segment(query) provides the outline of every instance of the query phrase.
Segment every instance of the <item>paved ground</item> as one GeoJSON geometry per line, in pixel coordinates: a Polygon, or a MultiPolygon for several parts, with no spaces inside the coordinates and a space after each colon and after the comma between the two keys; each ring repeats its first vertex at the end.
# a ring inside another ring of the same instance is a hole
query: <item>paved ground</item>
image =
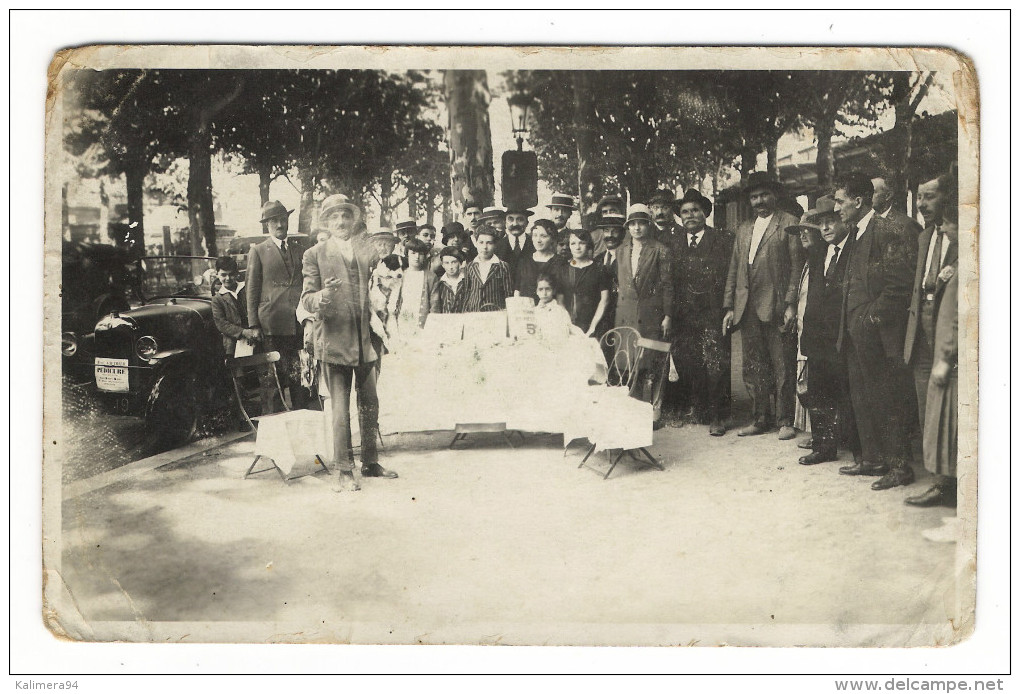
{"type": "Polygon", "coordinates": [[[368,479],[359,493],[334,494],[322,473],[285,484],[274,474],[243,481],[253,441],[250,437],[153,470],[136,472],[99,489],[64,486],[61,568],[50,580],[62,581],[70,595],[52,602],[64,627],[81,638],[342,641],[386,643],[644,643],[929,644],[944,639],[947,597],[954,592],[954,547],[922,540],[920,530],[939,526],[947,509],[910,509],[902,498],[927,488],[924,475],[913,486],[873,493],[867,480],[839,476],[836,462],[807,468],[795,464],[801,450],[772,436],[710,438],[704,426],[687,426],[659,431],[652,451],[667,467],[665,473],[624,461],[608,481],[589,469],[577,469],[583,446],[577,443],[564,458],[559,437],[531,435],[525,448],[511,452],[496,435],[474,434],[465,450],[447,451],[452,433],[389,436],[382,461],[400,473],[399,480],[368,479]]]}

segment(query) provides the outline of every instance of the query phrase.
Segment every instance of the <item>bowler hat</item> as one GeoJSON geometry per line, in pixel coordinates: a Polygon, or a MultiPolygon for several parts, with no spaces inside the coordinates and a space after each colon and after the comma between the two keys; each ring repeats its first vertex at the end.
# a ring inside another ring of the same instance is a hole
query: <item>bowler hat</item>
{"type": "Polygon", "coordinates": [[[649,206],[657,204],[673,205],[675,201],[675,194],[666,189],[658,189],[650,197],[647,203],[649,206]]]}
{"type": "Polygon", "coordinates": [[[260,223],[266,222],[270,219],[280,216],[289,216],[294,210],[288,210],[282,203],[277,200],[272,201],[267,201],[262,207],[260,223]]]}
{"type": "Polygon", "coordinates": [[[529,209],[521,207],[508,207],[506,211],[506,215],[513,214],[523,214],[529,217],[534,215],[535,213],[529,209]]]}
{"type": "Polygon", "coordinates": [[[566,195],[561,193],[555,193],[552,197],[550,204],[546,205],[547,208],[564,207],[573,210],[577,209],[572,196],[566,195]]]}
{"type": "Polygon", "coordinates": [[[701,206],[706,217],[711,214],[713,207],[712,201],[695,189],[691,188],[686,191],[683,197],[675,202],[674,208],[677,214],[683,206],[688,203],[695,203],[701,206]]]}
{"type": "Polygon", "coordinates": [[[767,189],[778,195],[781,188],[778,180],[772,175],[767,172],[751,172],[743,188],[744,192],[749,194],[755,190],[762,189],[767,189]]]}
{"type": "Polygon", "coordinates": [[[479,219],[483,220],[501,217],[505,217],[507,213],[505,209],[493,206],[491,207],[485,207],[480,216],[479,219]]]}
{"type": "Polygon", "coordinates": [[[627,220],[627,218],[620,214],[612,213],[603,213],[596,224],[596,228],[611,228],[624,227],[627,220]]]}
{"type": "Polygon", "coordinates": [[[320,219],[325,219],[333,213],[345,208],[351,210],[358,219],[361,215],[361,210],[346,195],[340,194],[334,194],[326,198],[322,203],[320,209],[320,219]]]}
{"type": "Polygon", "coordinates": [[[630,207],[626,220],[627,225],[633,221],[645,221],[651,224],[652,220],[652,217],[648,207],[646,205],[638,203],[630,207]]]}

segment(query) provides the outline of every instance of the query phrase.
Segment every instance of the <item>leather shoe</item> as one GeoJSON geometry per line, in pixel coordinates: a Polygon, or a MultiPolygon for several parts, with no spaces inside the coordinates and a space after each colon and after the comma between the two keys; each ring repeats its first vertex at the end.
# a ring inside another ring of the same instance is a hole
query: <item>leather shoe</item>
{"type": "Polygon", "coordinates": [[[398,474],[394,471],[385,469],[378,463],[363,465],[362,476],[367,477],[379,477],[389,479],[394,479],[398,477],[398,474]]]}
{"type": "Polygon", "coordinates": [[[778,440],[790,440],[796,438],[796,431],[793,426],[785,425],[779,428],[778,440]]]}
{"type": "Polygon", "coordinates": [[[711,423],[709,427],[709,431],[710,435],[715,436],[722,436],[726,433],[726,429],[723,424],[716,420],[711,423]]]}
{"type": "Polygon", "coordinates": [[[929,507],[942,505],[952,507],[956,507],[956,498],[955,489],[950,489],[935,485],[925,492],[917,496],[907,497],[904,501],[905,504],[917,507],[929,507]]]}
{"type": "Polygon", "coordinates": [[[797,447],[808,450],[813,450],[814,446],[814,440],[812,436],[797,443],[797,447]]]}
{"type": "Polygon", "coordinates": [[[897,468],[892,470],[871,485],[871,488],[876,491],[880,491],[898,486],[905,486],[910,484],[915,480],[913,470],[909,468],[897,468]]]}
{"type": "Polygon", "coordinates": [[[767,426],[759,421],[738,430],[737,435],[742,437],[760,435],[767,431],[767,426]]]}
{"type": "Polygon", "coordinates": [[[839,467],[839,474],[853,476],[859,476],[863,475],[870,476],[881,476],[886,475],[889,471],[888,466],[880,464],[865,462],[856,462],[854,465],[839,467]]]}
{"type": "Polygon", "coordinates": [[[828,453],[816,451],[801,457],[798,462],[802,465],[813,465],[825,462],[836,461],[836,455],[832,453],[828,453]]]}

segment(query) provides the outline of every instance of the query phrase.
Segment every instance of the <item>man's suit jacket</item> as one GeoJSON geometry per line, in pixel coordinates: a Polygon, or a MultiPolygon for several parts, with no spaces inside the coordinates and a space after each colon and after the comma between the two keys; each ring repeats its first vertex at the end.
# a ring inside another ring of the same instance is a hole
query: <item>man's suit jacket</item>
{"type": "MultiPolygon", "coordinates": [[[[919,336],[920,322],[920,309],[923,292],[923,284],[927,269],[926,264],[928,250],[935,227],[929,227],[922,232],[918,239],[917,255],[913,286],[909,309],[903,355],[905,363],[909,365],[913,355],[913,348],[919,336]]],[[[940,270],[948,266],[956,265],[958,258],[958,243],[947,236],[942,241],[949,244],[945,256],[945,260],[939,266],[940,270]]],[[[941,300],[948,281],[937,278],[934,293],[933,319],[937,320],[941,300]]],[[[933,262],[938,263],[939,259],[933,258],[933,262]]],[[[929,327],[934,331],[935,325],[929,327]]]]}
{"type": "Polygon", "coordinates": [[[893,359],[902,358],[910,294],[910,260],[914,255],[904,247],[901,233],[893,224],[874,214],[862,236],[858,240],[856,224],[849,232],[856,238],[844,280],[839,349],[843,348],[842,341],[847,332],[857,342],[871,339],[876,329],[886,356],[893,359]],[[859,302],[852,301],[854,296],[862,298],[859,302]]]}
{"type": "Polygon", "coordinates": [[[674,305],[677,321],[676,330],[683,330],[686,323],[701,325],[708,323],[716,327],[721,324],[723,313],[723,301],[735,237],[729,232],[706,226],[696,248],[691,250],[686,230],[675,247],[674,268],[675,282],[674,305]]]}
{"type": "Polygon", "coordinates": [[[362,235],[352,239],[352,257],[350,263],[345,259],[338,245],[331,240],[313,247],[306,252],[303,258],[303,288],[300,303],[306,311],[317,315],[319,321],[313,343],[314,358],[325,362],[350,366],[357,366],[377,361],[378,355],[370,328],[371,311],[369,292],[372,271],[380,258],[373,244],[362,235]],[[331,278],[341,279],[342,284],[338,290],[323,290],[324,283],[331,278]],[[331,303],[321,303],[326,294],[331,303]]]}
{"type": "Polygon", "coordinates": [[[830,269],[829,277],[825,277],[825,259],[828,253],[829,245],[825,243],[812,248],[807,260],[809,273],[806,305],[803,320],[803,328],[800,339],[800,352],[810,360],[822,360],[833,362],[838,360],[837,345],[839,341],[843,299],[843,285],[854,241],[852,232],[847,238],[834,267],[830,269]]]}
{"type": "Polygon", "coordinates": [[[242,332],[247,326],[246,305],[246,286],[242,286],[236,300],[232,294],[219,292],[212,297],[211,308],[215,326],[221,334],[226,357],[233,357],[236,343],[242,332]]]}
{"type": "Polygon", "coordinates": [[[920,235],[923,230],[916,220],[910,217],[905,213],[895,208],[890,208],[884,218],[900,229],[905,241],[913,241],[920,235]]]}
{"type": "Polygon", "coordinates": [[[612,279],[609,300],[602,318],[596,331],[597,335],[601,335],[616,325],[616,309],[618,301],[619,289],[619,248],[610,265],[606,266],[605,259],[608,249],[605,250],[599,253],[594,258],[594,262],[599,265],[605,267],[607,273],[612,279]]]}
{"type": "Polygon", "coordinates": [[[264,334],[284,336],[300,334],[295,313],[302,291],[302,260],[305,250],[299,239],[287,238],[291,269],[288,273],[282,253],[271,237],[260,243],[253,245],[249,252],[246,271],[247,311],[250,327],[260,327],[264,334]]]}
{"type": "Polygon", "coordinates": [[[667,246],[672,251],[676,251],[679,245],[686,238],[686,233],[682,226],[677,224],[675,220],[662,229],[653,224],[653,238],[667,246]]]}
{"type": "Polygon", "coordinates": [[[521,251],[513,251],[511,245],[511,240],[509,234],[500,239],[495,245],[494,250],[494,254],[510,268],[512,276],[516,277],[516,268],[520,258],[526,256],[530,257],[535,250],[529,234],[522,232],[523,242],[521,251]]]}
{"type": "Polygon", "coordinates": [[[673,280],[670,253],[665,245],[652,239],[646,239],[642,245],[636,274],[632,273],[631,261],[633,249],[632,239],[628,236],[617,250],[618,265],[617,274],[619,291],[617,299],[616,326],[626,326],[636,328],[644,338],[661,339],[661,325],[663,318],[673,314],[673,280]]]}
{"type": "Polygon", "coordinates": [[[799,291],[799,271],[803,266],[804,260],[803,249],[797,236],[785,233],[785,227],[797,224],[798,220],[790,214],[777,209],[763,234],[752,266],[748,262],[755,218],[744,221],[738,228],[730,260],[723,305],[725,310],[734,310],[733,326],[738,326],[748,307],[764,324],[781,321],[787,306],[796,305],[799,291]],[[752,280],[756,287],[755,295],[751,295],[750,287],[752,280]]]}

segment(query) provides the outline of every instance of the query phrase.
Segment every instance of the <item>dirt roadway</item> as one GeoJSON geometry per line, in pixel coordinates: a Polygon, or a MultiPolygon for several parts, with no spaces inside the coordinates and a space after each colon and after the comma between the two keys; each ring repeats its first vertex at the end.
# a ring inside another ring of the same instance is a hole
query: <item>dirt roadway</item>
{"type": "Polygon", "coordinates": [[[252,446],[250,439],[63,501],[62,577],[74,600],[53,602],[68,630],[85,638],[159,639],[179,633],[190,640],[309,640],[396,643],[675,643],[682,633],[689,642],[762,643],[777,638],[788,643],[930,643],[933,638],[906,625],[946,626],[945,596],[952,593],[955,544],[932,544],[919,531],[940,525],[946,509],[910,509],[901,499],[926,488],[924,477],[909,487],[874,493],[868,480],[839,476],[836,462],[806,468],[795,463],[801,450],[772,436],[710,438],[702,425],[658,431],[653,453],[667,464],[665,473],[624,461],[608,481],[589,469],[578,469],[580,442],[563,458],[558,437],[532,435],[523,450],[511,451],[494,435],[472,435],[465,450],[446,451],[450,433],[390,436],[382,461],[400,472],[399,480],[368,479],[359,493],[334,495],[324,474],[283,484],[274,474],[242,482],[252,446]],[[257,629],[244,622],[272,622],[257,629]]]}

